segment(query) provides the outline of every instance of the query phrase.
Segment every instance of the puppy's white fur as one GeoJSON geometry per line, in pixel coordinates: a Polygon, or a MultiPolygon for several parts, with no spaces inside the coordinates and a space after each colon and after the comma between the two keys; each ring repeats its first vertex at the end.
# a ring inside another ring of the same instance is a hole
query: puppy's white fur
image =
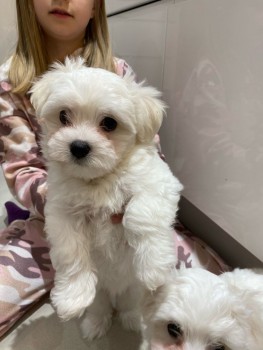
{"type": "Polygon", "coordinates": [[[165,284],[153,293],[148,293],[145,299],[143,311],[145,324],[144,334],[145,340],[142,349],[161,350],[167,349],[172,350],[222,350],[262,350],[263,342],[263,271],[255,271],[247,269],[237,269],[232,272],[226,272],[219,276],[213,274],[206,270],[198,268],[193,268],[176,271],[165,284]],[[172,336],[168,331],[168,324],[174,324],[179,331],[172,336]]]}
{"type": "Polygon", "coordinates": [[[42,148],[48,167],[48,192],[45,210],[46,222],[46,229],[51,246],[51,259],[56,271],[55,285],[52,291],[52,301],[59,315],[64,319],[81,315],[86,307],[90,306],[82,325],[89,328],[84,334],[90,338],[104,333],[110,325],[111,305],[113,300],[121,312],[121,318],[125,326],[132,328],[138,327],[138,304],[143,287],[153,290],[162,284],[175,261],[172,227],[182,186],[178,180],[173,176],[166,163],[161,160],[153,143],[153,139],[161,124],[165,107],[164,103],[159,99],[159,92],[152,88],[135,83],[130,77],[122,78],[105,70],[85,67],[81,59],[73,60],[67,59],[65,65],[57,64],[33,86],[31,100],[41,121],[43,130],[42,148]],[[71,153],[71,145],[76,139],[89,145],[90,151],[85,157],[78,159],[71,153]],[[109,131],[104,128],[105,118],[113,118],[117,123],[116,129],[109,131]],[[111,215],[124,212],[122,224],[112,225],[111,215]],[[61,110],[67,119],[61,122],[61,110]]]}

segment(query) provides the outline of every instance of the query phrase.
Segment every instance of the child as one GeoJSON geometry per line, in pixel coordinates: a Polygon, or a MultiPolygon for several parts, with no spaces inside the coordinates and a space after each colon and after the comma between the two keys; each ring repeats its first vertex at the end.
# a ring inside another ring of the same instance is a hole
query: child
{"type": "Polygon", "coordinates": [[[15,54],[0,68],[0,159],[6,180],[10,189],[19,202],[29,209],[31,214],[29,220],[16,220],[0,233],[0,335],[5,333],[31,306],[51,289],[53,278],[53,271],[48,252],[48,247],[43,235],[43,210],[45,201],[46,185],[46,174],[45,164],[39,148],[39,126],[36,120],[34,110],[29,100],[28,92],[34,79],[46,71],[50,63],[58,60],[62,62],[67,55],[82,55],[86,60],[88,66],[104,68],[123,76],[131,69],[124,61],[113,57],[111,53],[104,0],[75,0],[54,2],[50,0],[17,0],[18,41],[15,54]]]}

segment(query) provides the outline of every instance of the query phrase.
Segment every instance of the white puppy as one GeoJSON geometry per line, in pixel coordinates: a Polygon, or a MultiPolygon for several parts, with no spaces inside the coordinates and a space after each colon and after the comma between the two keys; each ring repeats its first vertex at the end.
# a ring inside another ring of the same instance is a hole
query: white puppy
{"type": "Polygon", "coordinates": [[[42,149],[48,165],[48,192],[45,210],[47,235],[51,245],[51,259],[56,272],[52,300],[60,316],[65,319],[81,315],[86,307],[91,305],[83,322],[87,327],[86,336],[90,338],[105,333],[110,324],[112,300],[120,311],[121,319],[127,327],[134,328],[138,327],[138,305],[143,285],[152,291],[165,281],[166,275],[175,263],[175,257],[172,227],[182,186],[159,156],[153,141],[155,135],[161,125],[165,105],[159,98],[160,93],[153,88],[135,83],[131,77],[123,78],[105,70],[85,67],[81,58],[74,60],[67,59],[65,65],[57,64],[33,86],[31,100],[42,125],[43,133],[42,149]],[[120,213],[125,213],[121,224],[112,224],[111,216],[120,213]]]}
{"type": "Polygon", "coordinates": [[[174,350],[263,350],[263,272],[246,269],[241,270],[237,269],[232,272],[226,272],[219,276],[198,267],[176,271],[169,281],[152,293],[147,293],[143,310],[145,326],[144,333],[145,341],[140,349],[162,350],[166,349],[174,350]]]}

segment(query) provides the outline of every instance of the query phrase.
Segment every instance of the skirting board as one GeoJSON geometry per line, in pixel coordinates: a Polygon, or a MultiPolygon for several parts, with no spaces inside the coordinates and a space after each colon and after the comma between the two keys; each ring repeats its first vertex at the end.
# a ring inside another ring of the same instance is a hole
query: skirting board
{"type": "Polygon", "coordinates": [[[186,228],[190,230],[193,234],[201,239],[217,252],[230,266],[245,268],[259,267],[263,268],[263,263],[256,257],[239,243],[195,206],[189,201],[185,197],[181,197],[179,205],[178,218],[186,228]]]}

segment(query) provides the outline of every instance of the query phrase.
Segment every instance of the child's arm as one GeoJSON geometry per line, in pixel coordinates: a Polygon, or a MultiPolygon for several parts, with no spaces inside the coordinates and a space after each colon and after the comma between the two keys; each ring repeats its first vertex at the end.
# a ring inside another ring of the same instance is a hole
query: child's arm
{"type": "Polygon", "coordinates": [[[38,142],[39,130],[39,126],[34,115],[34,111],[27,97],[22,97],[11,93],[11,86],[3,80],[0,84],[0,160],[7,183],[12,193],[22,205],[38,216],[43,217],[43,210],[45,201],[46,185],[46,178],[47,174],[45,169],[44,160],[40,152],[40,148],[38,142]]]}

